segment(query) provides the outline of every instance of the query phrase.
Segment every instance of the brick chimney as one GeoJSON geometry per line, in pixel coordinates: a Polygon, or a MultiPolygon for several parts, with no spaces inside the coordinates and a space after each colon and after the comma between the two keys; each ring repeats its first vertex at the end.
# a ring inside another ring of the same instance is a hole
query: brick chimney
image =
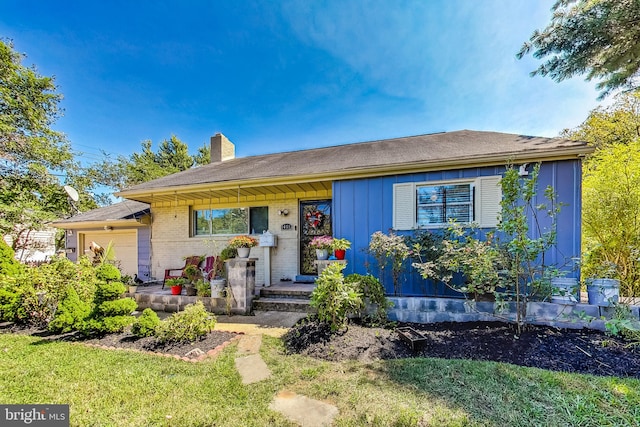
{"type": "Polygon", "coordinates": [[[235,145],[230,141],[221,133],[216,133],[210,140],[210,152],[211,150],[210,161],[212,163],[219,162],[229,160],[235,158],[235,145]]]}

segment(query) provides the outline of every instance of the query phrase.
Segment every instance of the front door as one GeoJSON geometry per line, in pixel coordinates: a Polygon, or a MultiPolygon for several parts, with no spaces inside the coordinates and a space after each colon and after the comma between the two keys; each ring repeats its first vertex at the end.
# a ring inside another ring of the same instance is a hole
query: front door
{"type": "Polygon", "coordinates": [[[313,275],[317,274],[317,268],[314,263],[316,258],[315,249],[309,247],[309,242],[316,236],[327,235],[332,236],[331,219],[331,200],[321,200],[317,201],[305,201],[300,203],[300,268],[300,275],[313,275]]]}

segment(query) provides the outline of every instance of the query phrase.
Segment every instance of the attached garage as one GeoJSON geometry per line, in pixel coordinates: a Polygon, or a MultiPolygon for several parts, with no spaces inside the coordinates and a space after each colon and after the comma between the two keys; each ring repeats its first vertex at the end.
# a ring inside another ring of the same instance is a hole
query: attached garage
{"type": "Polygon", "coordinates": [[[123,274],[132,276],[138,273],[138,233],[136,229],[131,230],[115,231],[102,231],[82,232],[78,233],[79,244],[78,247],[82,248],[81,253],[92,257],[93,253],[89,250],[89,246],[92,241],[105,249],[112,242],[115,258],[118,266],[123,274]]]}
{"type": "Polygon", "coordinates": [[[151,280],[150,272],[151,258],[150,247],[151,233],[149,208],[148,204],[128,200],[123,202],[82,213],[70,218],[54,222],[55,227],[65,229],[66,241],[66,256],[73,261],[77,261],[83,254],[93,258],[93,254],[89,249],[89,245],[93,241],[105,249],[112,241],[118,266],[123,274],[132,276],[136,273],[139,278],[145,282],[151,280]]]}

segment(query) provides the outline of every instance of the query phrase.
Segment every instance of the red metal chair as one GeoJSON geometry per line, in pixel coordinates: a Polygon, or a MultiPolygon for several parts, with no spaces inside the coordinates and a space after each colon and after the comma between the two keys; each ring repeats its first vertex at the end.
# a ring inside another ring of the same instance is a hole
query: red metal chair
{"type": "Polygon", "coordinates": [[[183,267],[174,269],[165,269],[165,271],[162,288],[164,288],[165,283],[167,279],[180,278],[186,278],[185,272],[184,272],[187,266],[192,265],[198,267],[202,260],[201,256],[190,256],[185,259],[185,264],[183,267]]]}

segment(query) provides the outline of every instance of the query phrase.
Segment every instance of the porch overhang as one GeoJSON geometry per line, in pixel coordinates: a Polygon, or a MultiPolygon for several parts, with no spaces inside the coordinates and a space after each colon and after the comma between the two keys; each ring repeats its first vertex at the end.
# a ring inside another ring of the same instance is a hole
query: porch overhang
{"type": "Polygon", "coordinates": [[[289,199],[320,198],[330,198],[332,193],[332,181],[320,180],[296,181],[288,180],[281,182],[271,180],[259,182],[244,181],[200,184],[196,185],[179,186],[135,192],[124,191],[117,194],[121,197],[148,203],[153,207],[167,207],[179,205],[206,204],[230,204],[273,201],[289,199]]]}

